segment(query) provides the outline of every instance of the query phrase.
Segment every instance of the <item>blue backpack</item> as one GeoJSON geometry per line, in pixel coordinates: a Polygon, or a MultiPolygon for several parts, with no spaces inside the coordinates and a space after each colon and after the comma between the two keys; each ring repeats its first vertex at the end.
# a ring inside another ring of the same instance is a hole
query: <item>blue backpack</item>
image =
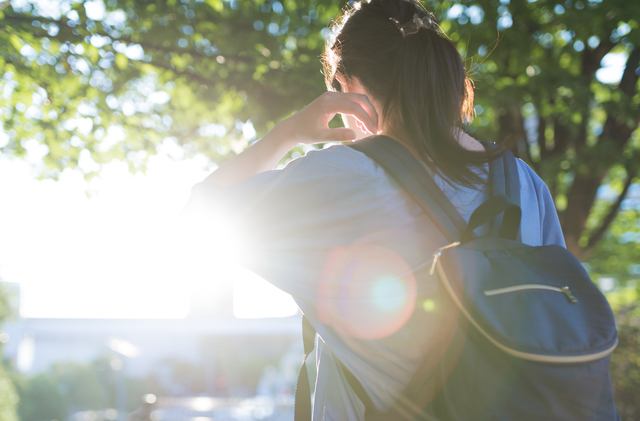
{"type": "MultiPolygon", "coordinates": [[[[357,378],[342,364],[345,376],[365,407],[365,420],[370,421],[430,420],[453,421],[494,420],[618,420],[609,373],[609,357],[617,345],[617,333],[613,313],[604,296],[590,279],[580,262],[567,249],[555,245],[532,247],[519,242],[521,215],[519,195],[520,189],[516,160],[509,151],[490,163],[490,176],[493,195],[472,213],[468,225],[419,162],[400,144],[385,136],[376,136],[350,145],[375,161],[409,193],[451,243],[435,252],[431,268],[443,287],[442,300],[460,312],[447,347],[435,363],[428,355],[400,397],[388,412],[381,413],[375,407],[357,378]],[[489,235],[478,237],[473,231],[484,224],[490,224],[489,235]]],[[[311,412],[306,368],[303,362],[296,391],[295,421],[309,420],[311,412]]],[[[312,349],[316,331],[303,317],[303,337],[306,357],[312,349]]],[[[486,143],[488,149],[497,147],[486,143]]]]}

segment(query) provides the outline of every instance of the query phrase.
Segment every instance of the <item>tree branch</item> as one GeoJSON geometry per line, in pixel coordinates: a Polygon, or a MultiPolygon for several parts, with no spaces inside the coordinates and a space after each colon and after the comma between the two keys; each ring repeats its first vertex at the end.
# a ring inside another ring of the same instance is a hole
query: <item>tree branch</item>
{"type": "Polygon", "coordinates": [[[173,72],[177,76],[183,76],[200,83],[200,84],[205,85],[210,87],[214,86],[218,83],[211,79],[206,78],[195,73],[191,73],[183,71],[178,70],[169,66],[157,63],[152,62],[148,62],[149,65],[166,70],[173,72]]]}
{"type": "Polygon", "coordinates": [[[583,77],[590,80],[594,77],[596,72],[601,66],[601,62],[602,58],[614,48],[616,44],[607,39],[603,39],[595,49],[591,50],[586,47],[583,53],[582,72],[583,77]]]}
{"type": "MultiPolygon", "coordinates": [[[[601,137],[607,137],[614,140],[620,153],[636,127],[631,127],[627,125],[623,119],[616,115],[609,114],[603,127],[601,137]]],[[[625,95],[630,98],[636,94],[636,87],[639,77],[635,71],[640,61],[640,47],[635,47],[627,61],[619,87],[619,90],[625,95]]],[[[640,115],[637,115],[635,119],[636,125],[640,123],[640,115]]]]}
{"type": "MultiPolygon", "coordinates": [[[[211,79],[201,76],[196,73],[192,73],[178,70],[167,65],[164,65],[157,62],[150,61],[145,63],[157,68],[171,71],[178,76],[183,76],[207,86],[213,86],[217,84],[217,82],[211,79]]],[[[231,61],[235,60],[242,61],[246,63],[252,63],[255,61],[246,56],[242,57],[235,55],[232,56],[226,55],[224,57],[231,61]]],[[[193,52],[189,50],[183,51],[177,51],[162,47],[160,47],[160,51],[179,53],[190,53],[193,52]]],[[[145,48],[149,47],[154,48],[158,46],[141,42],[128,41],[131,44],[138,44],[145,48]]],[[[43,38],[54,39],[57,37],[44,34],[33,34],[31,35],[37,38],[43,38]]],[[[207,54],[198,53],[198,54],[208,58],[207,54]]],[[[121,43],[125,44],[124,42],[120,41],[121,43]]],[[[82,39],[84,37],[78,37],[82,39]]]]}
{"type": "MultiPolygon", "coordinates": [[[[54,20],[41,17],[34,17],[32,18],[15,14],[5,15],[4,21],[11,21],[11,20],[29,23],[35,20],[56,24],[59,28],[59,33],[55,36],[51,36],[45,31],[42,33],[33,33],[32,36],[39,38],[44,38],[53,39],[60,38],[63,33],[67,35],[63,38],[67,40],[74,38],[80,40],[84,40],[84,36],[73,34],[72,28],[68,27],[67,23],[70,19],[54,20]]],[[[167,53],[184,54],[184,53],[202,57],[211,58],[207,54],[196,49],[173,48],[141,41],[114,39],[109,32],[101,31],[86,31],[92,35],[98,35],[109,38],[111,44],[116,41],[129,45],[138,44],[146,50],[153,50],[167,53]]],[[[228,60],[238,61],[252,64],[254,60],[247,56],[221,54],[228,60]]],[[[0,22],[0,27],[4,26],[0,22]]]]}
{"type": "MultiPolygon", "coordinates": [[[[600,138],[610,139],[614,146],[616,153],[621,154],[631,135],[636,128],[629,125],[620,117],[610,113],[607,117],[600,138]]],[[[607,215],[603,220],[601,225],[590,237],[586,247],[580,249],[581,253],[586,254],[592,250],[607,230],[615,218],[623,200],[624,200],[633,179],[637,174],[637,168],[627,166],[628,177],[626,181],[622,192],[615,203],[611,207],[607,215]]],[[[640,61],[640,47],[636,47],[632,52],[629,57],[618,89],[626,96],[630,98],[637,92],[636,85],[639,77],[635,71],[640,61]]],[[[640,114],[635,119],[636,127],[640,120],[640,114]]]]}
{"type": "Polygon", "coordinates": [[[619,89],[627,95],[631,97],[635,94],[637,82],[640,76],[635,72],[637,68],[640,64],[640,47],[635,47],[629,56],[619,85],[619,89]]]}
{"type": "Polygon", "coordinates": [[[625,199],[633,180],[637,174],[635,170],[628,170],[628,175],[621,193],[615,203],[610,208],[608,213],[598,228],[590,237],[587,245],[584,249],[587,253],[595,246],[602,237],[616,217],[622,203],[625,199]]]}
{"type": "Polygon", "coordinates": [[[580,244],[580,239],[584,230],[594,202],[597,196],[598,189],[601,185],[607,171],[594,171],[589,173],[576,173],[575,178],[571,186],[566,194],[567,206],[562,215],[562,229],[564,234],[567,247],[575,256],[582,261],[587,257],[584,249],[580,244]]]}

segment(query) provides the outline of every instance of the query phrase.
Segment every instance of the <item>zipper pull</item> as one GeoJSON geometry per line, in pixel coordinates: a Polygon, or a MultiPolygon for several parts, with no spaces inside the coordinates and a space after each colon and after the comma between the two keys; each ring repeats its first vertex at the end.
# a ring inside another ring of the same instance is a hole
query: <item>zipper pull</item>
{"type": "Polygon", "coordinates": [[[430,269],[429,274],[432,275],[436,272],[435,271],[436,264],[439,258],[442,254],[442,250],[455,247],[460,245],[460,242],[454,242],[450,244],[437,249],[433,256],[433,261],[430,269]]]}
{"type": "Polygon", "coordinates": [[[433,275],[435,271],[436,264],[438,260],[438,259],[441,255],[441,253],[440,251],[436,251],[433,256],[432,263],[429,273],[429,275],[433,275]]]}
{"type": "Polygon", "coordinates": [[[561,290],[565,295],[569,301],[569,302],[573,304],[578,302],[578,301],[574,295],[572,293],[569,287],[567,286],[565,286],[561,288],[561,290]]]}

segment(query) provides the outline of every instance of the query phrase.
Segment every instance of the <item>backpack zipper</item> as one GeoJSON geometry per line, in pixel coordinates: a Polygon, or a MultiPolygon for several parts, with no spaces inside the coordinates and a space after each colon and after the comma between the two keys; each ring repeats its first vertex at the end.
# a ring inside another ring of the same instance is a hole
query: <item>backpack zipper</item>
{"type": "Polygon", "coordinates": [[[514,292],[525,290],[549,290],[563,293],[566,297],[569,302],[573,304],[578,302],[577,298],[573,294],[568,286],[559,287],[555,286],[540,284],[523,284],[519,285],[494,289],[489,290],[485,290],[484,293],[487,296],[491,296],[514,292]]]}
{"type": "Polygon", "coordinates": [[[433,275],[435,272],[436,265],[440,256],[442,255],[442,250],[459,246],[460,242],[457,242],[457,241],[437,249],[433,256],[432,260],[432,264],[429,273],[429,275],[433,275]]]}
{"type": "Polygon", "coordinates": [[[512,356],[526,360],[550,363],[577,363],[593,361],[604,357],[612,353],[618,343],[617,337],[612,346],[605,350],[591,354],[574,356],[572,355],[567,356],[563,355],[543,355],[520,351],[509,347],[501,343],[494,338],[486,331],[482,327],[471,315],[463,305],[460,299],[454,291],[448,278],[441,265],[432,265],[438,273],[440,279],[456,306],[479,332],[499,349],[512,356]]]}

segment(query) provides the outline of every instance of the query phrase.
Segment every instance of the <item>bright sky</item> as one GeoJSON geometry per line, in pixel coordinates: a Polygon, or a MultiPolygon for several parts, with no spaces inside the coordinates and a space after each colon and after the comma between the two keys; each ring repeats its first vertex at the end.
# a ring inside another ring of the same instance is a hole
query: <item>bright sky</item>
{"type": "Polygon", "coordinates": [[[147,174],[131,175],[123,163],[111,163],[102,170],[100,177],[87,184],[79,172],[65,169],[59,182],[35,179],[32,167],[23,161],[0,155],[0,276],[4,281],[21,283],[21,312],[23,317],[132,318],[182,318],[189,313],[189,296],[200,291],[216,294],[234,284],[234,314],[238,317],[277,317],[295,314],[296,307],[291,297],[246,271],[226,263],[231,256],[228,248],[214,251],[221,259],[211,258],[211,248],[207,248],[207,256],[197,255],[181,256],[176,246],[174,221],[189,196],[190,187],[205,178],[207,162],[204,158],[174,161],[166,150],[151,159],[147,174]],[[94,195],[89,199],[85,191],[91,191],[94,195]]]}

